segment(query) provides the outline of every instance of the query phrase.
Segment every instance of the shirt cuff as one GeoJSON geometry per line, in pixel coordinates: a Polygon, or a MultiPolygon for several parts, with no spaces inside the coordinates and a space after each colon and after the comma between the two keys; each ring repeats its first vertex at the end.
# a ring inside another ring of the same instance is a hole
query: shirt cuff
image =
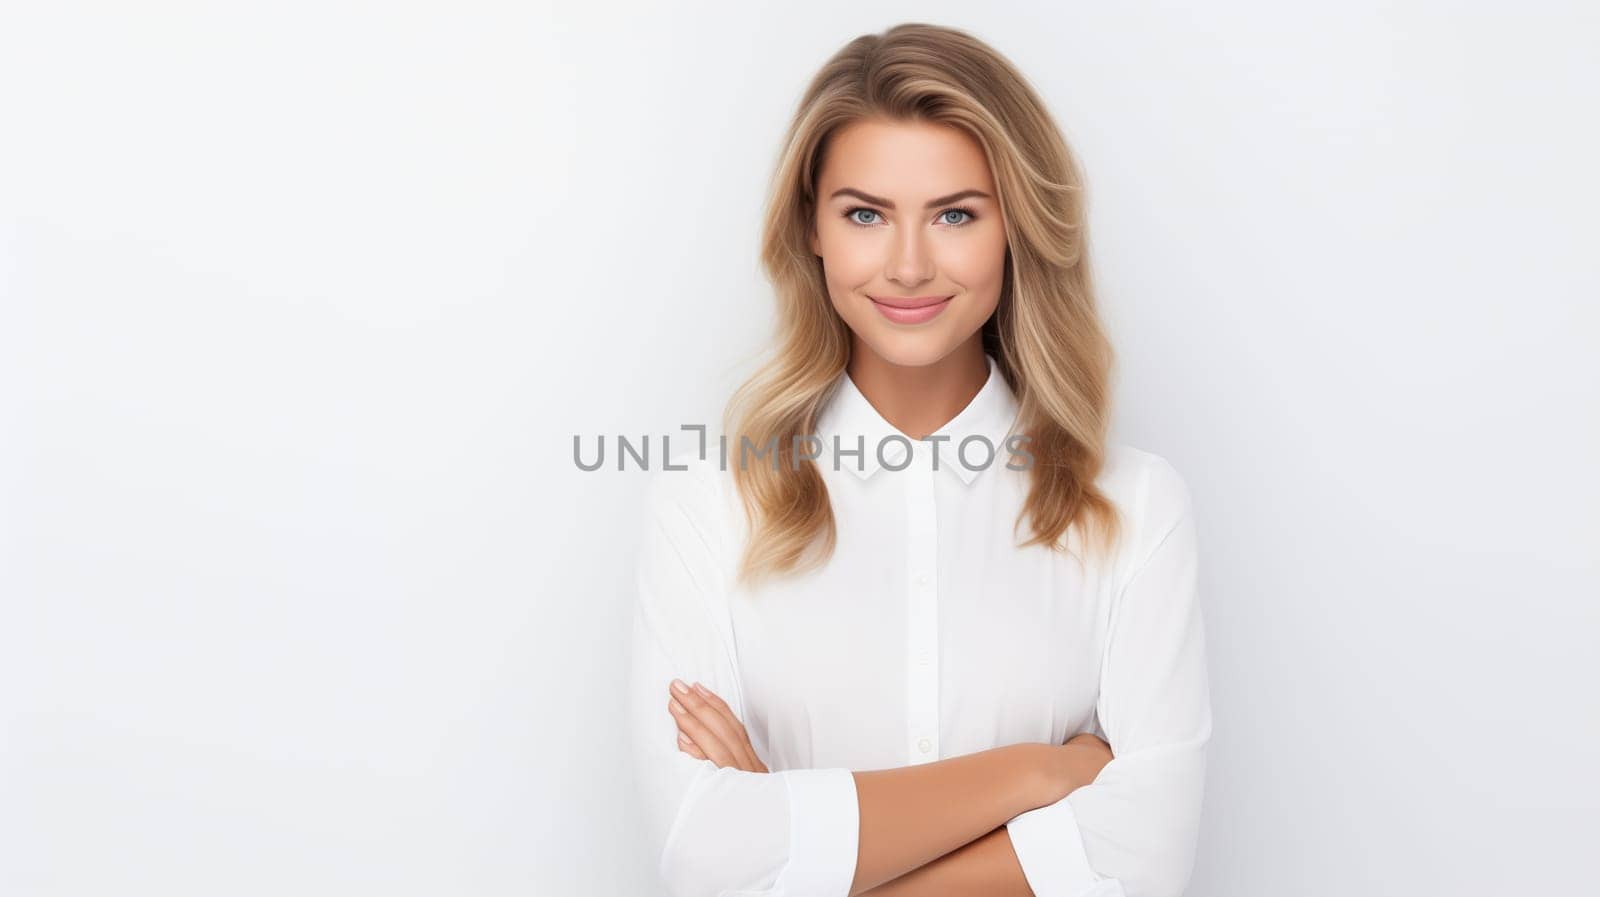
{"type": "Polygon", "coordinates": [[[851,771],[843,768],[793,769],[779,772],[787,783],[790,802],[790,833],[789,860],[778,879],[775,892],[790,897],[849,897],[857,860],[859,829],[859,808],[855,782],[851,771]]]}
{"type": "Polygon", "coordinates": [[[1102,877],[1090,866],[1074,811],[1067,799],[1063,798],[1051,804],[1022,813],[1006,823],[1011,842],[1026,879],[1036,897],[1123,897],[1124,893],[1119,880],[1102,877]]]}

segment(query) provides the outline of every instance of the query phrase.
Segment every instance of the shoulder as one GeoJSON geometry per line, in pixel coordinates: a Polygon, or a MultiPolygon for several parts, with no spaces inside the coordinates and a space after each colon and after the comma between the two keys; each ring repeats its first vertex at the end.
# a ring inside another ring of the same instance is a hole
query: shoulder
{"type": "Polygon", "coordinates": [[[1192,497],[1186,478],[1169,460],[1158,454],[1123,443],[1114,443],[1108,446],[1106,461],[1096,482],[1100,489],[1118,508],[1124,524],[1124,551],[1131,562],[1146,557],[1175,526],[1192,515],[1192,497]]]}
{"type": "Polygon", "coordinates": [[[1158,454],[1123,443],[1114,443],[1108,447],[1106,461],[1097,482],[1103,491],[1134,515],[1172,522],[1190,509],[1191,495],[1186,479],[1169,460],[1158,454]]]}
{"type": "Polygon", "coordinates": [[[731,638],[727,613],[730,551],[716,460],[702,461],[692,456],[673,456],[668,463],[652,464],[644,486],[644,517],[635,570],[637,605],[644,621],[681,643],[700,646],[694,650],[714,651],[712,639],[731,638]]]}
{"type": "Polygon", "coordinates": [[[718,466],[714,458],[702,459],[694,449],[680,452],[675,452],[650,470],[647,480],[646,492],[652,504],[673,503],[687,504],[706,503],[721,491],[718,466]]]}
{"type": "Polygon", "coordinates": [[[729,496],[733,489],[730,472],[721,468],[716,457],[700,458],[694,449],[674,454],[650,472],[645,489],[646,510],[656,524],[677,531],[693,531],[712,549],[721,549],[729,521],[729,496]]]}

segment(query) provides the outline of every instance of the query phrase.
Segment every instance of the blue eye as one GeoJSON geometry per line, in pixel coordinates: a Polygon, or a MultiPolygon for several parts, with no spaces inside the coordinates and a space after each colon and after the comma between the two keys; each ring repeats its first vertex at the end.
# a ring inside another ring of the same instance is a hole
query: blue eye
{"type": "MultiPolygon", "coordinates": [[[[962,227],[978,217],[967,208],[959,207],[952,207],[941,212],[937,220],[951,227],[962,227]],[[953,213],[964,216],[962,220],[951,221],[946,217],[953,213]]],[[[857,217],[858,213],[865,213],[872,216],[880,216],[876,210],[862,206],[855,206],[844,211],[843,216],[850,222],[859,226],[868,227],[872,226],[876,223],[870,220],[865,221],[857,217]]]]}

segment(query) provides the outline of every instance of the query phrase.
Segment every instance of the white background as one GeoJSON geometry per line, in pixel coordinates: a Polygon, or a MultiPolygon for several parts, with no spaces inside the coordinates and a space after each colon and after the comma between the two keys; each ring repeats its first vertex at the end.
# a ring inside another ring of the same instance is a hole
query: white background
{"type": "Polygon", "coordinates": [[[572,437],[659,436],[716,416],[763,346],[773,306],[756,258],[760,205],[783,127],[807,78],[845,40],[907,19],[966,27],[1013,59],[1042,92],[1086,167],[1099,294],[1120,352],[1117,438],[1165,456],[1187,477],[1199,510],[1216,724],[1194,896],[1571,893],[1593,885],[1583,855],[1600,842],[1596,636],[1600,615],[1600,325],[1597,14],[1589,3],[1071,4],[851,3],[775,5],[474,3],[7,4],[0,18],[0,892],[7,895],[650,894],[629,808],[620,706],[630,580],[644,473],[576,470],[572,437]]]}

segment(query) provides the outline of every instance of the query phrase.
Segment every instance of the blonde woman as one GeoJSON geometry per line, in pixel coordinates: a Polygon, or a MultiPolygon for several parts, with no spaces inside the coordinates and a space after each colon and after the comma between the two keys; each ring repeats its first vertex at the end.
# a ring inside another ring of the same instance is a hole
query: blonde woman
{"type": "Polygon", "coordinates": [[[956,895],[1179,895],[1192,869],[1211,726],[1193,511],[1184,479],[1159,455],[1107,441],[1113,354],[1098,318],[1087,258],[1083,187],[1077,164],[1038,95],[1000,54],[963,31],[911,23],[853,40],[826,63],[804,93],[783,146],[766,218],[762,256],[779,301],[776,352],[729,402],[723,447],[679,456],[652,477],[632,630],[631,745],[652,862],[672,895],[956,895]]]}

